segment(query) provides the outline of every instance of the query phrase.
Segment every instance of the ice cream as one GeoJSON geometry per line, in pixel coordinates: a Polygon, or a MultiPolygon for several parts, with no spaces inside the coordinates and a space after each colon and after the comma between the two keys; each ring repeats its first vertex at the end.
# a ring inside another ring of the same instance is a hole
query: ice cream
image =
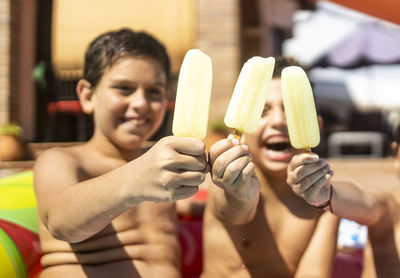
{"type": "Polygon", "coordinates": [[[318,145],[320,141],[320,136],[316,110],[311,86],[306,74],[302,68],[297,66],[291,66],[283,69],[281,76],[281,85],[285,112],[289,135],[290,141],[292,146],[298,149],[303,149],[308,150],[318,145]]]}
{"type": "Polygon", "coordinates": [[[172,131],[175,136],[189,137],[193,137],[201,139],[205,138],[207,132],[209,108],[212,84],[212,62],[210,57],[198,49],[191,49],[186,54],[182,63],[178,79],[177,90],[174,113],[172,128],[172,131]]]}
{"type": "Polygon", "coordinates": [[[227,126],[235,129],[235,137],[240,140],[241,133],[254,133],[258,127],[259,123],[264,107],[272,76],[275,63],[275,59],[272,57],[265,58],[256,56],[251,58],[243,65],[234,89],[225,117],[224,121],[227,126]]]}

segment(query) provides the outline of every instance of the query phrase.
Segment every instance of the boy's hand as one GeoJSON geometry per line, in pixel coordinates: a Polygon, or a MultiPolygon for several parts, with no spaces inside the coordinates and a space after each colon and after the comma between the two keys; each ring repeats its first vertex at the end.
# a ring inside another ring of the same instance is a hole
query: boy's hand
{"type": "Polygon", "coordinates": [[[210,149],[209,157],[211,166],[211,176],[214,183],[223,189],[232,197],[239,201],[246,203],[252,203],[258,199],[261,187],[255,173],[255,166],[251,161],[251,156],[246,145],[240,145],[238,140],[230,138],[221,140],[214,144],[210,149]]]}
{"type": "Polygon", "coordinates": [[[136,159],[134,166],[140,171],[135,171],[138,175],[131,178],[136,180],[135,183],[140,185],[140,194],[139,198],[143,198],[145,201],[164,202],[171,202],[189,197],[195,194],[198,190],[198,185],[204,181],[207,166],[205,150],[205,145],[200,139],[171,136],[168,136],[160,140],[144,154],[140,158],[136,159]]]}
{"type": "Polygon", "coordinates": [[[304,153],[293,156],[293,157],[288,167],[287,183],[297,195],[301,196],[307,203],[317,207],[327,203],[330,199],[330,192],[331,188],[330,181],[333,175],[333,172],[328,164],[322,159],[320,159],[318,155],[309,153],[304,153]]]}

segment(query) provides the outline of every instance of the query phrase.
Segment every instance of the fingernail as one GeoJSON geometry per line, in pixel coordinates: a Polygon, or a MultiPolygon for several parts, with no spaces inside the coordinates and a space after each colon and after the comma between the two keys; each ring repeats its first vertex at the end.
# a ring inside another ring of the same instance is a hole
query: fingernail
{"type": "Polygon", "coordinates": [[[250,150],[249,149],[248,146],[243,144],[242,146],[241,144],[242,149],[246,151],[250,150]]]}
{"type": "Polygon", "coordinates": [[[314,161],[318,161],[319,160],[319,156],[317,155],[311,155],[310,158],[311,159],[314,161]]]}
{"type": "Polygon", "coordinates": [[[227,138],[228,139],[232,140],[233,138],[233,134],[229,134],[227,138]]]}
{"type": "Polygon", "coordinates": [[[333,177],[333,173],[334,172],[330,171],[326,174],[326,178],[329,179],[331,179],[333,177]]]}
{"type": "Polygon", "coordinates": [[[235,145],[239,145],[239,140],[238,140],[235,138],[231,138],[231,140],[234,146],[235,145]]]}

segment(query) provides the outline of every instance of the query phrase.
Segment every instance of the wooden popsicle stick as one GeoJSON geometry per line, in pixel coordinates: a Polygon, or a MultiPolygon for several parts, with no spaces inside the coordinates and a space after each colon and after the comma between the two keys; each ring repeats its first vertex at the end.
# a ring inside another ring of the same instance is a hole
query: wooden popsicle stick
{"type": "Polygon", "coordinates": [[[239,142],[240,143],[242,135],[243,135],[243,132],[239,131],[240,130],[235,129],[233,135],[232,133],[233,137],[233,138],[237,139],[239,142]]]}

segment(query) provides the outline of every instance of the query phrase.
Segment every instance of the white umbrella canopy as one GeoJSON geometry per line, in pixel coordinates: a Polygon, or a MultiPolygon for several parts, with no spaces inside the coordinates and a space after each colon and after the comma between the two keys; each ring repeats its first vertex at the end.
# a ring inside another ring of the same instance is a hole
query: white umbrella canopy
{"type": "Polygon", "coordinates": [[[400,65],[391,63],[400,63],[400,27],[386,21],[352,10],[331,2],[319,1],[315,11],[298,11],[294,17],[293,38],[286,40],[283,45],[283,54],[292,56],[299,60],[305,67],[313,69],[309,73],[311,81],[315,84],[314,91],[316,98],[316,102],[321,104],[325,109],[334,110],[343,118],[353,109],[365,112],[381,111],[387,114],[394,113],[400,114],[400,65]]]}
{"type": "Polygon", "coordinates": [[[368,23],[363,23],[351,34],[341,42],[328,51],[324,56],[323,61],[320,62],[328,65],[340,67],[353,67],[358,65],[373,64],[390,64],[400,62],[400,31],[388,28],[384,28],[378,24],[368,23]]]}
{"type": "Polygon", "coordinates": [[[319,65],[329,66],[349,67],[354,66],[360,63],[378,63],[383,62],[388,63],[400,61],[400,47],[395,47],[400,41],[400,27],[390,23],[344,7],[340,5],[325,1],[317,2],[317,7],[315,11],[300,11],[295,13],[293,25],[293,37],[283,42],[282,51],[285,55],[296,57],[305,67],[313,67],[319,65]]]}

